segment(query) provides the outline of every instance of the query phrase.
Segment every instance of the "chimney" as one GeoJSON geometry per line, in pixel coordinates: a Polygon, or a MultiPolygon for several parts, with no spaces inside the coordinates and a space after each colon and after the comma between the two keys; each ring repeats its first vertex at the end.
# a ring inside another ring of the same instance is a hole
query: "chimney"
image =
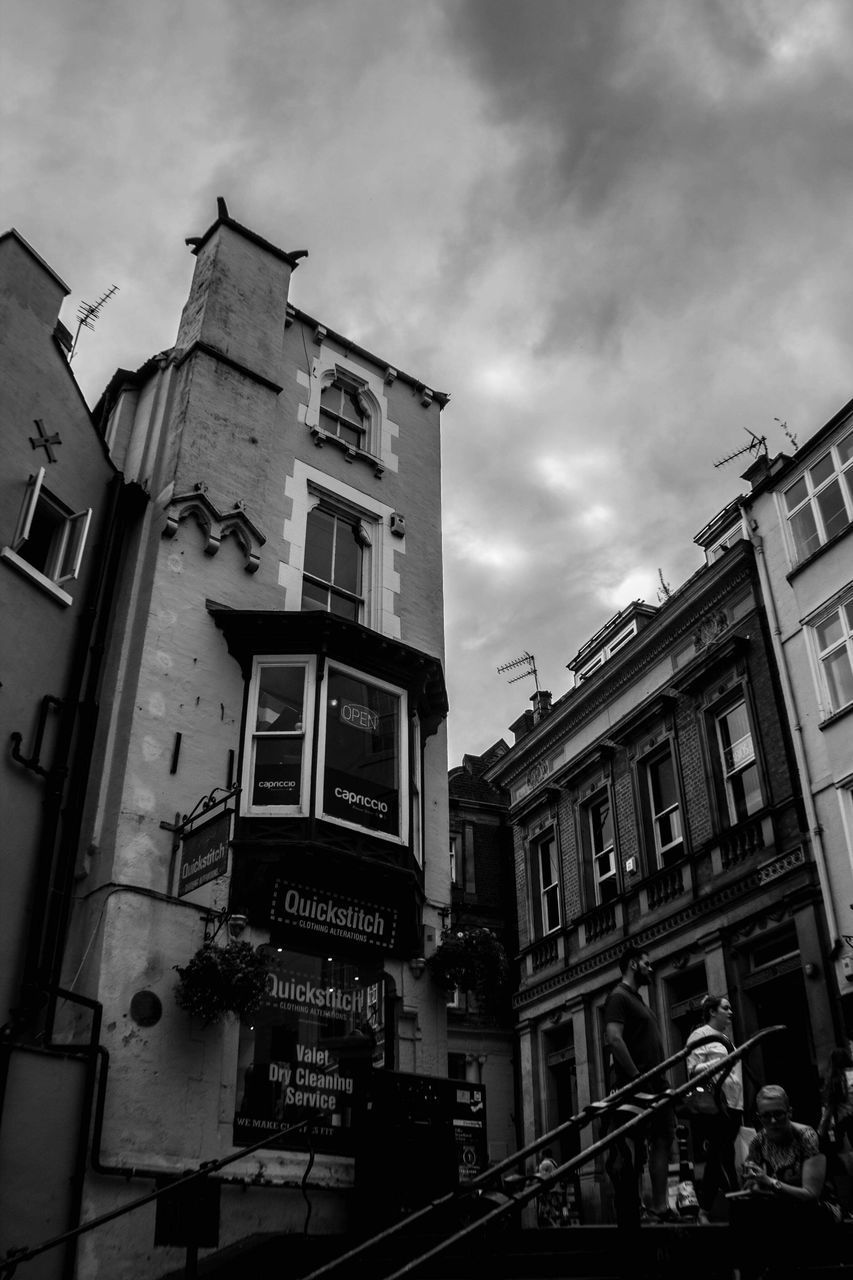
{"type": "Polygon", "coordinates": [[[538,724],[542,720],[550,713],[552,695],[550,691],[538,690],[530,697],[533,704],[533,716],[534,724],[538,724]]]}

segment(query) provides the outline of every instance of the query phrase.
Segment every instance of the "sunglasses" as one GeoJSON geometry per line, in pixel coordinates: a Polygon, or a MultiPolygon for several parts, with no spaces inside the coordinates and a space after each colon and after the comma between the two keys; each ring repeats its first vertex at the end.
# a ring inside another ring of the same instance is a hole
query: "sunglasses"
{"type": "Polygon", "coordinates": [[[762,1113],[758,1112],[758,1119],[763,1123],[780,1123],[785,1121],[788,1117],[788,1110],[781,1110],[779,1111],[770,1111],[762,1113]]]}

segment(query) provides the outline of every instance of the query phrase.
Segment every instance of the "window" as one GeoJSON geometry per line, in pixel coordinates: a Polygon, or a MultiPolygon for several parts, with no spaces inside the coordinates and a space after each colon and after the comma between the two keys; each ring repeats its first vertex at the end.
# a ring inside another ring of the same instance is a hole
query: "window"
{"type": "Polygon", "coordinates": [[[322,389],[320,405],[320,424],[323,430],[355,448],[362,450],[366,447],[368,415],[365,408],[362,395],[356,385],[348,385],[341,379],[337,379],[322,389]]]}
{"type": "Polygon", "coordinates": [[[733,824],[740,823],[761,808],[762,802],[758,770],[746,703],[741,701],[716,718],[717,738],[727,803],[729,820],[733,824]]]}
{"type": "Polygon", "coordinates": [[[308,512],[306,528],[301,607],[305,610],[323,610],[356,621],[360,621],[363,605],[363,548],[370,543],[365,527],[357,518],[336,512],[319,503],[308,512]]]}
{"type": "MultiPolygon", "coordinates": [[[[408,740],[401,728],[407,724],[405,692],[330,662],[321,686],[320,731],[317,753],[316,809],[320,818],[402,842],[408,838],[408,740]]],[[[247,731],[243,785],[249,816],[291,816],[310,813],[312,788],[312,736],[314,717],[316,670],[314,660],[306,657],[256,657],[248,696],[247,731]]]]}
{"type": "Polygon", "coordinates": [[[632,620],[628,625],[618,632],[587,662],[576,672],[576,683],[580,683],[591,675],[638,633],[636,620],[632,620]]]}
{"type": "Polygon", "coordinates": [[[367,680],[351,669],[330,665],[325,682],[326,702],[322,748],[322,815],[344,824],[366,828],[377,833],[398,838],[403,836],[404,813],[401,781],[405,740],[400,728],[405,722],[402,692],[373,680],[367,680]]]}
{"type": "Polygon", "coordinates": [[[589,850],[592,883],[595,905],[604,905],[618,896],[619,890],[615,854],[614,830],[612,809],[609,797],[604,796],[588,804],[584,811],[586,827],[586,843],[589,850]]]}
{"type": "Polygon", "coordinates": [[[847,527],[853,517],[853,430],[785,490],[784,497],[797,559],[803,560],[847,527]]]}
{"type": "Polygon", "coordinates": [[[258,659],[250,697],[249,722],[252,726],[249,770],[251,779],[249,789],[251,810],[256,813],[286,810],[294,814],[306,810],[308,760],[305,745],[309,693],[307,682],[309,666],[307,660],[277,661],[258,659]]]}
{"type": "Polygon", "coordinates": [[[450,839],[449,855],[450,863],[450,879],[451,885],[457,886],[460,882],[461,860],[461,838],[459,834],[451,834],[450,839]]]}
{"type": "Polygon", "coordinates": [[[29,567],[40,578],[52,584],[61,585],[77,578],[92,515],[91,509],[74,513],[44,488],[45,468],[40,468],[36,476],[29,476],[27,491],[11,546],[3,549],[4,556],[29,567]]]}
{"type": "Polygon", "coordinates": [[[833,712],[853,703],[853,600],[838,608],[828,617],[814,628],[817,648],[830,708],[833,712]]]}
{"type": "Polygon", "coordinates": [[[537,936],[545,935],[559,928],[561,921],[559,875],[557,848],[555,836],[551,834],[533,842],[531,846],[532,900],[534,931],[537,936]]]}
{"type": "Polygon", "coordinates": [[[675,764],[672,753],[668,750],[646,763],[643,770],[646,793],[644,798],[655,863],[658,868],[664,868],[681,858],[683,851],[683,839],[675,764]]]}

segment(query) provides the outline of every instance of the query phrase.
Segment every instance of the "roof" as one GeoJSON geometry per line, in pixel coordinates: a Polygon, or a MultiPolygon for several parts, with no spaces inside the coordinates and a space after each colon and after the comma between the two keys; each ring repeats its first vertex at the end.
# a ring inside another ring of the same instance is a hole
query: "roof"
{"type": "Polygon", "coordinates": [[[37,253],[23,236],[13,227],[0,235],[0,243],[7,239],[14,239],[52,278],[66,295],[70,294],[70,289],[47,262],[37,253]]]}

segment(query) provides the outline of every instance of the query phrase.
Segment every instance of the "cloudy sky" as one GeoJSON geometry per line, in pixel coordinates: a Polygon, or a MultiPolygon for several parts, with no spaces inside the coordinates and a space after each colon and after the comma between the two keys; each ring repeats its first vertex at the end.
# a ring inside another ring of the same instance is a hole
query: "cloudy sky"
{"type": "Polygon", "coordinates": [[[534,653],[542,686],[561,696],[571,680],[564,665],[609,616],[636,597],[656,604],[660,572],[674,588],[701,563],[692,537],[741,487],[738,463],[715,469],[716,459],[748,443],[747,430],[766,436],[771,453],[790,447],[777,418],[802,442],[853,395],[853,4],[839,0],[0,0],[0,224],[15,226],[72,287],[62,318],[72,327],[78,303],[119,284],[94,333],[84,335],[73,367],[91,404],[116,366],[132,367],[172,343],[194,263],[182,241],[209,226],[220,194],[234,217],[286,249],[309,248],[290,294],[296,305],[452,397],[443,425],[446,609],[451,763],[489,747],[528,704],[532,681],[511,684],[495,668],[526,651],[534,653]]]}

